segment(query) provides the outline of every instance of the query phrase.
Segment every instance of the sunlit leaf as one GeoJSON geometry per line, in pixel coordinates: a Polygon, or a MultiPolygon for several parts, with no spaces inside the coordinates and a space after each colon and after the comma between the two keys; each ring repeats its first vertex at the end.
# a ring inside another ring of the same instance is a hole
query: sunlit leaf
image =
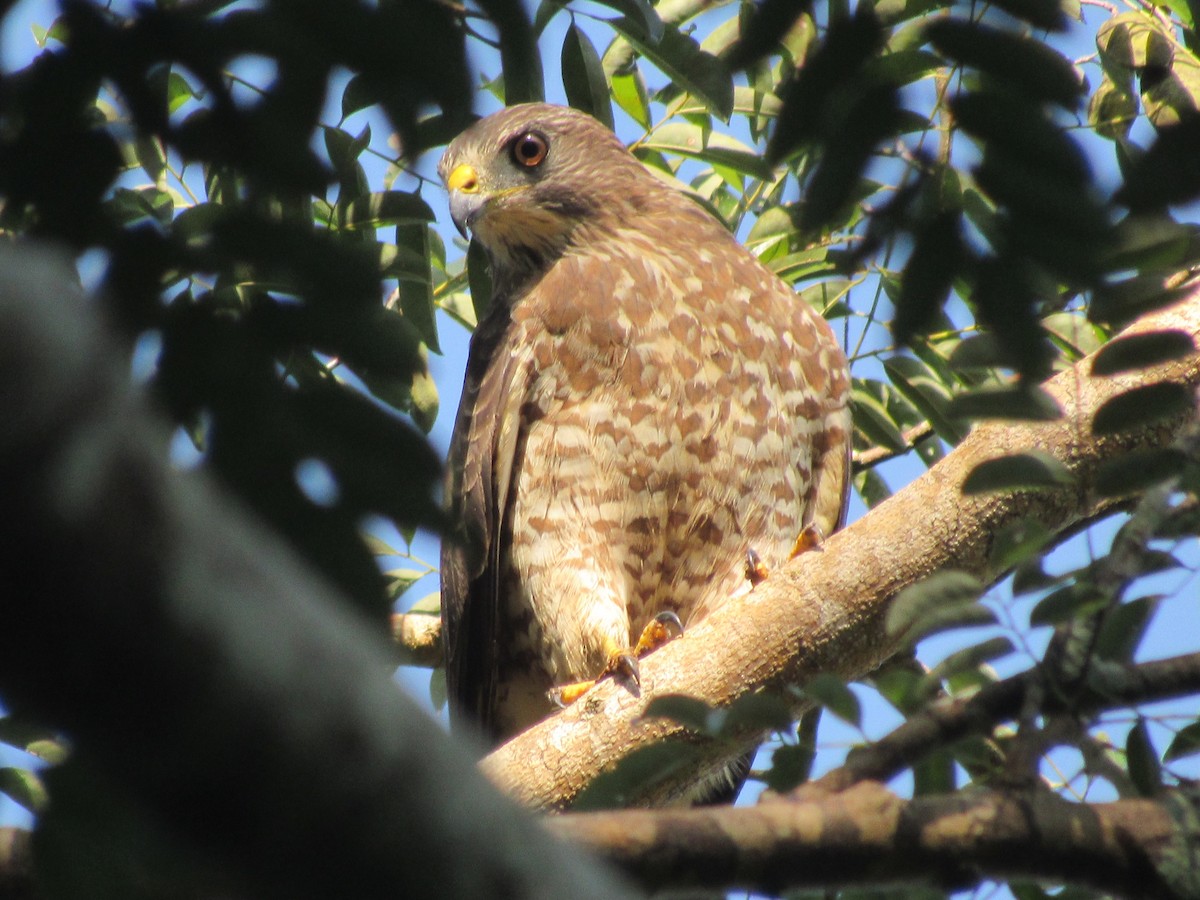
{"type": "Polygon", "coordinates": [[[626,17],[611,22],[614,29],[619,33],[648,60],[660,69],[679,87],[703,101],[711,112],[723,121],[728,121],[733,109],[733,82],[729,71],[721,60],[701,50],[697,42],[673,25],[666,25],[660,40],[656,41],[646,33],[641,24],[626,17]]]}

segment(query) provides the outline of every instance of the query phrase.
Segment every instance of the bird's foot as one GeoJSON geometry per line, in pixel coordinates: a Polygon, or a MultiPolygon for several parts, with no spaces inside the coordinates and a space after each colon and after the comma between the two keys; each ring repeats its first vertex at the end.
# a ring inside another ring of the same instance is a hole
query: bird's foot
{"type": "Polygon", "coordinates": [[[596,678],[556,687],[548,691],[548,697],[558,706],[564,708],[574,703],[597,683],[607,677],[618,677],[635,688],[640,688],[640,673],[639,660],[682,634],[683,626],[677,615],[669,611],[658,614],[644,628],[634,648],[616,648],[610,652],[605,667],[596,678]]]}
{"type": "MultiPolygon", "coordinates": [[[[788,556],[789,561],[806,552],[823,550],[823,536],[819,528],[811,523],[803,528],[798,535],[788,556]]],[[[745,577],[750,583],[752,590],[768,578],[769,569],[753,548],[748,548],[745,557],[745,577]]]]}

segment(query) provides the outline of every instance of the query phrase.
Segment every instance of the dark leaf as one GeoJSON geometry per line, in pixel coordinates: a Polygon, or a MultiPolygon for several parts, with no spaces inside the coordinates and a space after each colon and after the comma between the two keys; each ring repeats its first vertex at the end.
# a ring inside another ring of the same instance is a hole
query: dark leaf
{"type": "Polygon", "coordinates": [[[725,719],[724,711],[715,709],[698,698],[677,694],[665,694],[651,699],[642,715],[643,718],[668,718],[700,734],[715,735],[720,731],[725,719]]]}
{"type": "Polygon", "coordinates": [[[370,193],[353,199],[343,210],[341,224],[348,229],[372,229],[394,224],[424,224],[435,221],[434,213],[422,198],[414,194],[398,191],[383,191],[370,193]]]}
{"type": "Polygon", "coordinates": [[[1061,409],[1051,396],[1039,388],[1014,387],[1010,388],[982,388],[954,397],[950,406],[950,414],[963,419],[1002,419],[1036,421],[1053,421],[1062,417],[1061,409]]]}
{"type": "Polygon", "coordinates": [[[995,536],[990,553],[991,566],[996,571],[1003,572],[1029,560],[1047,548],[1053,542],[1053,535],[1047,527],[1035,519],[1023,518],[1002,527],[995,536]]]}
{"type": "Polygon", "coordinates": [[[944,570],[902,590],[892,602],[887,613],[885,626],[888,634],[914,642],[936,632],[952,628],[991,623],[995,621],[995,615],[977,601],[983,592],[983,585],[973,575],[957,570],[944,570]]]}
{"type": "Polygon", "coordinates": [[[948,749],[939,749],[923,757],[913,766],[914,796],[943,795],[953,793],[957,785],[954,756],[948,749]]]}
{"type": "Polygon", "coordinates": [[[944,306],[954,281],[960,275],[967,256],[967,249],[963,241],[961,215],[957,210],[940,213],[916,232],[913,250],[901,276],[900,294],[896,304],[896,314],[892,323],[892,333],[898,343],[909,344],[916,335],[927,333],[944,306]]]}
{"type": "Polygon", "coordinates": [[[1112,608],[1104,619],[1096,640],[1095,651],[1098,658],[1127,664],[1132,660],[1149,626],[1151,619],[1159,604],[1160,597],[1141,597],[1112,608]]]}
{"type": "Polygon", "coordinates": [[[1084,88],[1072,63],[1042,41],[979,23],[942,17],[926,26],[925,35],[939,51],[962,65],[970,66],[988,74],[1015,93],[1033,100],[1054,102],[1070,110],[1077,107],[1084,88]]]}
{"type": "Polygon", "coordinates": [[[612,130],[614,126],[608,86],[598,53],[585,33],[573,21],[564,38],[561,55],[561,69],[564,88],[569,104],[592,115],[612,130]]]}
{"type": "Polygon", "coordinates": [[[1031,490],[1071,486],[1075,480],[1066,466],[1045,451],[1033,450],[984,461],[977,465],[967,476],[962,485],[962,491],[966,494],[975,494],[993,491],[1031,490]]]}
{"type": "Polygon", "coordinates": [[[801,745],[781,745],[772,754],[772,764],[769,770],[765,773],[764,780],[769,789],[778,793],[790,791],[807,781],[810,775],[815,753],[812,747],[801,745]]]}
{"type": "Polygon", "coordinates": [[[1091,180],[1091,169],[1081,149],[1060,127],[1048,119],[1037,104],[1027,99],[991,91],[959,95],[950,104],[958,125],[968,133],[1003,151],[1011,157],[1038,171],[1043,171],[1059,180],[1066,189],[1083,189],[1091,180]]]}
{"type": "Polygon", "coordinates": [[[1118,327],[1128,323],[1145,313],[1173,304],[1185,293],[1180,287],[1167,287],[1161,274],[1156,273],[1103,284],[1096,288],[1089,312],[1089,319],[1099,322],[1106,322],[1118,327]]]}
{"type": "Polygon", "coordinates": [[[544,83],[540,57],[529,18],[520,0],[480,0],[478,5],[495,25],[499,35],[501,61],[504,75],[504,98],[507,105],[544,100],[544,83]]]}
{"type": "Polygon", "coordinates": [[[675,741],[656,744],[640,748],[621,760],[615,768],[596,777],[577,797],[571,809],[578,812],[623,808],[630,805],[641,791],[648,790],[657,784],[669,780],[675,772],[688,769],[703,749],[698,746],[675,741]]]}
{"type": "Polygon", "coordinates": [[[1196,349],[1193,338],[1185,332],[1175,329],[1143,333],[1115,339],[1098,351],[1092,363],[1092,375],[1109,375],[1130,370],[1146,368],[1192,354],[1196,349]]]}
{"type": "Polygon", "coordinates": [[[947,680],[965,671],[976,669],[985,664],[1014,652],[1016,648],[1007,637],[997,636],[955,652],[949,655],[930,671],[928,678],[935,683],[947,680]]]}
{"type": "Polygon", "coordinates": [[[1159,757],[1151,742],[1145,720],[1140,716],[1135,725],[1131,728],[1126,741],[1126,757],[1130,776],[1134,785],[1142,796],[1155,796],[1162,791],[1162,773],[1159,757]]]}
{"type": "Polygon", "coordinates": [[[1193,755],[1200,752],[1200,722],[1195,722],[1177,731],[1163,758],[1167,762],[1193,755]]]}
{"type": "MultiPolygon", "coordinates": [[[[859,79],[863,68],[882,44],[882,31],[868,4],[860,4],[854,17],[839,19],[830,24],[824,40],[816,51],[809,56],[795,78],[784,90],[782,107],[768,146],[767,157],[772,163],[785,159],[802,146],[835,127],[830,118],[841,124],[846,114],[846,92],[862,91],[859,79]]],[[[860,123],[860,129],[868,124],[860,123]]]]}
{"type": "Polygon", "coordinates": [[[1135,162],[1126,173],[1125,183],[1114,197],[1115,201],[1124,205],[1136,212],[1156,210],[1168,205],[1185,203],[1200,197],[1200,166],[1196,165],[1197,149],[1200,145],[1200,113],[1193,112],[1174,125],[1160,129],[1158,137],[1142,157],[1135,162]]]}
{"type": "Polygon", "coordinates": [[[727,56],[727,62],[732,69],[744,69],[776,50],[782,39],[802,15],[811,12],[811,0],[764,0],[751,7],[748,21],[742,24],[740,37],[727,56]]]}
{"type": "Polygon", "coordinates": [[[1176,418],[1195,409],[1191,390],[1182,384],[1167,381],[1133,388],[1105,402],[1097,411],[1092,422],[1092,433],[1098,436],[1117,433],[1176,418]]]}
{"type": "Polygon", "coordinates": [[[884,368],[897,390],[924,415],[940,438],[954,445],[965,436],[966,431],[957,420],[949,415],[950,394],[941,379],[922,361],[910,357],[894,356],[884,361],[884,368]]]}
{"type": "Polygon", "coordinates": [[[791,728],[793,720],[791,709],[783,697],[776,694],[761,691],[747,694],[733,702],[727,709],[727,716],[721,730],[722,734],[735,735],[749,731],[756,732],[768,731],[781,733],[786,732],[791,728]]]}
{"type": "Polygon", "coordinates": [[[1086,617],[1105,608],[1110,602],[1110,597],[1086,582],[1078,582],[1056,590],[1038,603],[1030,613],[1030,622],[1032,626],[1054,625],[1076,618],[1086,617]]]}
{"type": "Polygon", "coordinates": [[[1094,489],[1098,495],[1108,497],[1128,496],[1139,493],[1182,474],[1188,462],[1186,455],[1174,448],[1148,448],[1132,450],[1115,458],[1106,461],[1099,466],[1095,474],[1094,489]]]}
{"type": "Polygon", "coordinates": [[[37,814],[45,808],[48,799],[42,782],[38,775],[30,770],[11,767],[0,767],[0,794],[4,794],[31,813],[37,814]]]}
{"type": "Polygon", "coordinates": [[[835,675],[824,673],[808,679],[803,686],[803,693],[824,708],[855,728],[861,727],[862,710],[858,698],[845,682],[835,675]]]}
{"type": "Polygon", "coordinates": [[[492,285],[490,274],[490,265],[486,252],[477,240],[472,240],[468,248],[467,257],[467,268],[471,299],[477,322],[482,322],[486,316],[491,303],[492,285]]]}
{"type": "Polygon", "coordinates": [[[1016,17],[1025,20],[1037,28],[1052,31],[1063,31],[1069,23],[1063,10],[1064,6],[1063,0],[996,0],[994,5],[1016,17]]]}

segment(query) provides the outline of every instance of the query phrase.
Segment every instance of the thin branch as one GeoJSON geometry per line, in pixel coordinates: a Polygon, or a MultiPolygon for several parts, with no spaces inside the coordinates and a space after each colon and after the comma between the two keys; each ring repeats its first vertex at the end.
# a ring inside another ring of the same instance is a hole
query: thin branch
{"type": "MultiPolygon", "coordinates": [[[[839,790],[865,780],[886,781],[934,751],[973,734],[990,734],[995,726],[1018,716],[1031,689],[1041,689],[1041,674],[1035,669],[987,686],[970,697],[937,701],[878,741],[853,751],[843,766],[824,775],[820,783],[828,790],[839,790]]],[[[1173,698],[1200,692],[1200,652],[1129,666],[1098,667],[1087,685],[1070,699],[1049,691],[1045,697],[1044,713],[1082,713],[1173,698]]]]}

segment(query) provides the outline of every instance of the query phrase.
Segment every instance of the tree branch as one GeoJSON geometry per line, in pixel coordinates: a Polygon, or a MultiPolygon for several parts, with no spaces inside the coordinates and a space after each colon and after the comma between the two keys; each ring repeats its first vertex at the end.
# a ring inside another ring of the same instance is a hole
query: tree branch
{"type": "Polygon", "coordinates": [[[1104,804],[1072,804],[1048,791],[1025,793],[984,791],[902,800],[879,783],[867,781],[832,795],[815,785],[755,807],[572,814],[549,820],[554,831],[620,866],[646,888],[703,886],[711,890],[738,888],[773,895],[786,888],[923,883],[949,889],[964,889],[987,879],[1016,878],[1080,884],[1131,897],[1180,900],[1197,896],[1198,847],[1180,822],[1200,815],[1197,797],[1178,792],[1156,799],[1133,799],[1104,804]]]}
{"type": "MultiPolygon", "coordinates": [[[[722,706],[748,693],[798,683],[821,671],[854,678],[872,670],[898,648],[883,626],[888,602],[902,589],[941,569],[958,568],[990,581],[999,575],[989,556],[992,540],[1001,527],[1029,516],[1058,534],[1114,505],[1092,490],[1099,465],[1136,449],[1166,446],[1176,438],[1190,415],[1133,431],[1099,437],[1092,434],[1091,419],[1104,403],[1132,387],[1165,380],[1195,388],[1200,379],[1200,357],[1195,354],[1153,368],[1106,377],[1091,375],[1091,357],[1050,380],[1044,387],[1064,411],[1056,422],[999,422],[979,425],[956,449],[930,471],[825,544],[823,552],[804,554],[770,577],[744,600],[729,604],[642,663],[642,695],[609,681],[599,684],[578,703],[520,735],[485,758],[482,766],[492,780],[527,806],[564,809],[599,774],[641,748],[664,741],[701,742],[693,762],[634,799],[642,803],[662,803],[762,736],[750,733],[738,747],[699,739],[674,721],[641,718],[647,702],[655,694],[682,693],[722,706]],[[963,495],[962,482],[979,463],[1032,448],[1050,453],[1068,468],[1074,483],[1055,489],[963,495]]],[[[1200,336],[1200,290],[1185,299],[1131,327],[1126,333],[1172,328],[1200,336]]]]}

